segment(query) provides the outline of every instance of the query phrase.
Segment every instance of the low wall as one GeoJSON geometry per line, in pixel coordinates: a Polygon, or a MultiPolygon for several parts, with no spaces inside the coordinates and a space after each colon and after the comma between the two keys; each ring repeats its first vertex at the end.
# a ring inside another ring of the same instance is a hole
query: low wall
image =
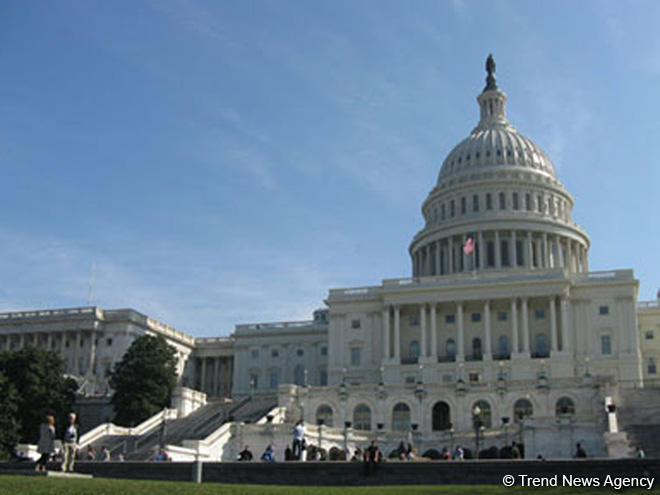
{"type": "MultiPolygon", "coordinates": [[[[446,484],[482,484],[501,485],[503,475],[526,475],[546,478],[555,475],[570,475],[578,477],[598,478],[602,481],[609,475],[615,477],[654,477],[660,484],[660,459],[624,459],[612,460],[586,459],[588,460],[552,461],[520,460],[407,462],[387,462],[379,465],[373,474],[365,475],[363,463],[339,462],[281,462],[277,463],[245,462],[203,463],[203,482],[293,485],[385,485],[446,484]]],[[[193,478],[194,463],[183,462],[78,462],[75,471],[100,477],[189,481],[193,478]]],[[[33,463],[0,463],[0,470],[33,469],[33,463]]],[[[53,464],[51,469],[60,469],[53,464]]]]}

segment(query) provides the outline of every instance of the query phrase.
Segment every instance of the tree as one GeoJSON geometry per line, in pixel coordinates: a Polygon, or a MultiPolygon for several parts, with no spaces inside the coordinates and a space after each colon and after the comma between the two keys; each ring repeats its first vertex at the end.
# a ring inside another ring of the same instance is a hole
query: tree
{"type": "Polygon", "coordinates": [[[13,451],[14,446],[17,444],[20,438],[20,424],[18,418],[18,396],[15,387],[4,374],[0,372],[0,459],[9,457],[13,451]]]}
{"type": "Polygon", "coordinates": [[[65,365],[61,357],[55,352],[36,348],[29,345],[18,351],[5,351],[0,354],[0,373],[5,376],[17,394],[16,406],[18,412],[17,416],[20,426],[19,432],[21,441],[32,443],[37,443],[39,434],[39,425],[43,422],[45,414],[52,414],[56,417],[58,425],[63,426],[75,400],[75,391],[77,387],[74,380],[64,377],[65,365]]]}
{"type": "Polygon", "coordinates": [[[135,339],[120,361],[115,366],[110,377],[110,385],[114,390],[114,394],[111,400],[115,411],[115,423],[126,426],[132,426],[136,425],[170,405],[171,394],[177,380],[175,349],[167,344],[166,340],[161,336],[144,335],[135,339]]]}

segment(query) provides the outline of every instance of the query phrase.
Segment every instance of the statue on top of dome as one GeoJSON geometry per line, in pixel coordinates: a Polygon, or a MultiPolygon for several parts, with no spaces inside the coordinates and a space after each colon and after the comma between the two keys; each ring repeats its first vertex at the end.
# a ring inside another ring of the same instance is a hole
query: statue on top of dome
{"type": "Polygon", "coordinates": [[[496,65],[492,54],[489,55],[486,61],[486,70],[488,74],[486,81],[486,86],[483,91],[494,90],[498,89],[496,83],[495,79],[494,74],[496,70],[496,65]]]}

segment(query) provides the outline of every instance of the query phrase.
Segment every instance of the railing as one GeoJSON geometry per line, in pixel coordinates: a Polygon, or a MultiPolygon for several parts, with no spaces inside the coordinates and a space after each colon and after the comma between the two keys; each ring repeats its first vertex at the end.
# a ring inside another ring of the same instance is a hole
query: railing
{"type": "Polygon", "coordinates": [[[240,324],[236,325],[236,331],[245,330],[259,330],[291,328],[298,328],[312,326],[316,322],[313,320],[306,320],[302,321],[296,321],[274,322],[263,323],[253,324],[240,324]]]}
{"type": "Polygon", "coordinates": [[[509,353],[505,353],[507,354],[494,354],[493,357],[494,360],[510,360],[511,357],[509,353]]]}
{"type": "Polygon", "coordinates": [[[331,289],[329,292],[329,299],[344,298],[367,297],[372,297],[377,296],[381,288],[380,286],[365,286],[363,287],[356,287],[336,289],[331,289]]]}
{"type": "Polygon", "coordinates": [[[438,356],[438,361],[439,363],[448,362],[454,362],[456,361],[456,357],[452,355],[446,355],[444,356],[438,356]]]}
{"type": "Polygon", "coordinates": [[[206,344],[225,344],[229,345],[233,343],[233,339],[230,337],[195,337],[195,345],[206,344]]]}
{"type": "Polygon", "coordinates": [[[48,310],[39,310],[12,312],[0,313],[0,319],[12,319],[35,318],[45,318],[57,316],[71,316],[95,314],[99,308],[91,306],[93,307],[87,307],[67,308],[48,310]]]}
{"type": "Polygon", "coordinates": [[[401,360],[401,364],[417,364],[419,360],[419,358],[417,357],[402,357],[401,360]]]}
{"type": "Polygon", "coordinates": [[[660,299],[656,300],[644,301],[637,302],[637,308],[640,309],[649,309],[660,308],[660,299]]]}

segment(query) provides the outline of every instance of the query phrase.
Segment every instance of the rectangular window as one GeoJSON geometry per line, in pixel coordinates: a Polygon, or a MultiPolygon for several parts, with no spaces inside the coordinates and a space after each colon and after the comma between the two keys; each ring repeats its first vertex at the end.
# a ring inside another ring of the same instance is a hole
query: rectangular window
{"type": "Polygon", "coordinates": [[[474,212],[478,212],[479,210],[479,197],[478,195],[474,195],[473,198],[473,210],[474,212]]]}
{"type": "MultiPolygon", "coordinates": [[[[111,346],[113,345],[113,339],[111,338],[107,338],[106,341],[106,346],[110,347],[111,346]]],[[[67,346],[68,348],[68,345],[67,346]]]]}
{"type": "Polygon", "coordinates": [[[412,326],[418,326],[419,324],[419,316],[417,315],[410,315],[409,320],[409,325],[412,326]]]}
{"type": "Polygon", "coordinates": [[[327,375],[327,371],[325,370],[321,370],[320,373],[320,385],[323,386],[327,386],[328,382],[327,375]]]}
{"type": "Polygon", "coordinates": [[[519,193],[514,192],[512,196],[512,201],[514,211],[519,209],[518,194],[519,193]]]}
{"type": "Polygon", "coordinates": [[[494,244],[492,241],[488,241],[487,244],[487,258],[486,263],[488,267],[493,267],[495,264],[495,257],[494,244]]]}
{"type": "Polygon", "coordinates": [[[480,322],[481,320],[481,314],[479,313],[472,313],[471,316],[471,321],[474,322],[480,322]]]}
{"type": "Polygon", "coordinates": [[[407,376],[405,379],[405,383],[410,384],[414,384],[415,382],[415,377],[413,376],[407,376]]]}
{"type": "Polygon", "coordinates": [[[249,387],[253,390],[258,388],[258,375],[254,373],[253,372],[250,376],[249,387]]]}
{"type": "Polygon", "coordinates": [[[538,212],[542,213],[543,211],[543,199],[542,195],[538,195],[537,198],[537,208],[538,212]]]}
{"type": "Polygon", "coordinates": [[[271,357],[276,358],[279,356],[279,351],[276,349],[272,349],[271,352],[271,357]]]}
{"type": "Polygon", "coordinates": [[[361,328],[361,320],[357,319],[353,319],[351,325],[352,329],[357,329],[361,328]]]}
{"type": "Polygon", "coordinates": [[[469,373],[469,381],[472,382],[479,382],[479,373],[469,373]]]}
{"type": "Polygon", "coordinates": [[[654,334],[652,330],[645,332],[645,339],[648,340],[654,339],[654,334]]]}
{"type": "Polygon", "coordinates": [[[522,241],[516,241],[516,262],[517,266],[523,266],[523,245],[522,241]]]}
{"type": "Polygon", "coordinates": [[[453,314],[449,314],[445,316],[445,323],[448,324],[453,324],[455,321],[455,315],[453,314]]]}
{"type": "Polygon", "coordinates": [[[441,219],[444,220],[445,220],[445,206],[444,202],[441,206],[441,219]]]}
{"type": "Polygon", "coordinates": [[[270,388],[275,390],[278,386],[279,382],[279,377],[277,372],[272,372],[270,375],[270,388]]]}
{"type": "Polygon", "coordinates": [[[506,209],[506,201],[505,194],[504,192],[500,192],[499,195],[499,207],[501,210],[506,209]]]}
{"type": "Polygon", "coordinates": [[[531,211],[531,196],[528,192],[525,196],[525,207],[527,211],[531,211]]]}
{"type": "Polygon", "coordinates": [[[608,335],[602,335],[601,338],[601,354],[604,355],[611,355],[611,337],[608,335]]]}
{"type": "Polygon", "coordinates": [[[535,318],[538,319],[544,319],[545,317],[545,310],[541,309],[537,309],[535,312],[535,318]]]}
{"type": "Polygon", "coordinates": [[[251,352],[251,358],[255,359],[259,357],[259,350],[257,349],[252,349],[251,352]]]}
{"type": "Polygon", "coordinates": [[[361,348],[359,347],[352,347],[350,350],[351,362],[351,366],[360,366],[361,362],[361,348]]]}
{"type": "Polygon", "coordinates": [[[461,199],[461,214],[465,214],[466,212],[466,199],[467,198],[463,197],[461,199]]]}
{"type": "Polygon", "coordinates": [[[450,216],[453,217],[455,216],[455,202],[456,201],[452,200],[450,202],[450,216]]]}
{"type": "Polygon", "coordinates": [[[321,356],[327,356],[327,346],[323,346],[320,348],[320,352],[321,356]]]}
{"type": "Polygon", "coordinates": [[[655,361],[651,358],[650,357],[647,367],[648,374],[653,374],[654,376],[657,372],[655,361]]]}
{"type": "Polygon", "coordinates": [[[450,374],[444,374],[442,377],[442,382],[447,383],[453,382],[454,380],[454,376],[450,374]]]}
{"type": "Polygon", "coordinates": [[[486,196],[486,209],[488,210],[492,210],[492,197],[490,193],[487,193],[486,196]]]}
{"type": "Polygon", "coordinates": [[[503,240],[502,242],[501,240],[501,262],[502,266],[510,266],[510,262],[508,241],[503,240]]]}
{"type": "Polygon", "coordinates": [[[609,306],[605,305],[599,307],[599,314],[602,315],[608,315],[609,313],[609,306]]]}
{"type": "Polygon", "coordinates": [[[507,319],[507,312],[498,312],[497,317],[498,321],[506,321],[507,319]]]}

